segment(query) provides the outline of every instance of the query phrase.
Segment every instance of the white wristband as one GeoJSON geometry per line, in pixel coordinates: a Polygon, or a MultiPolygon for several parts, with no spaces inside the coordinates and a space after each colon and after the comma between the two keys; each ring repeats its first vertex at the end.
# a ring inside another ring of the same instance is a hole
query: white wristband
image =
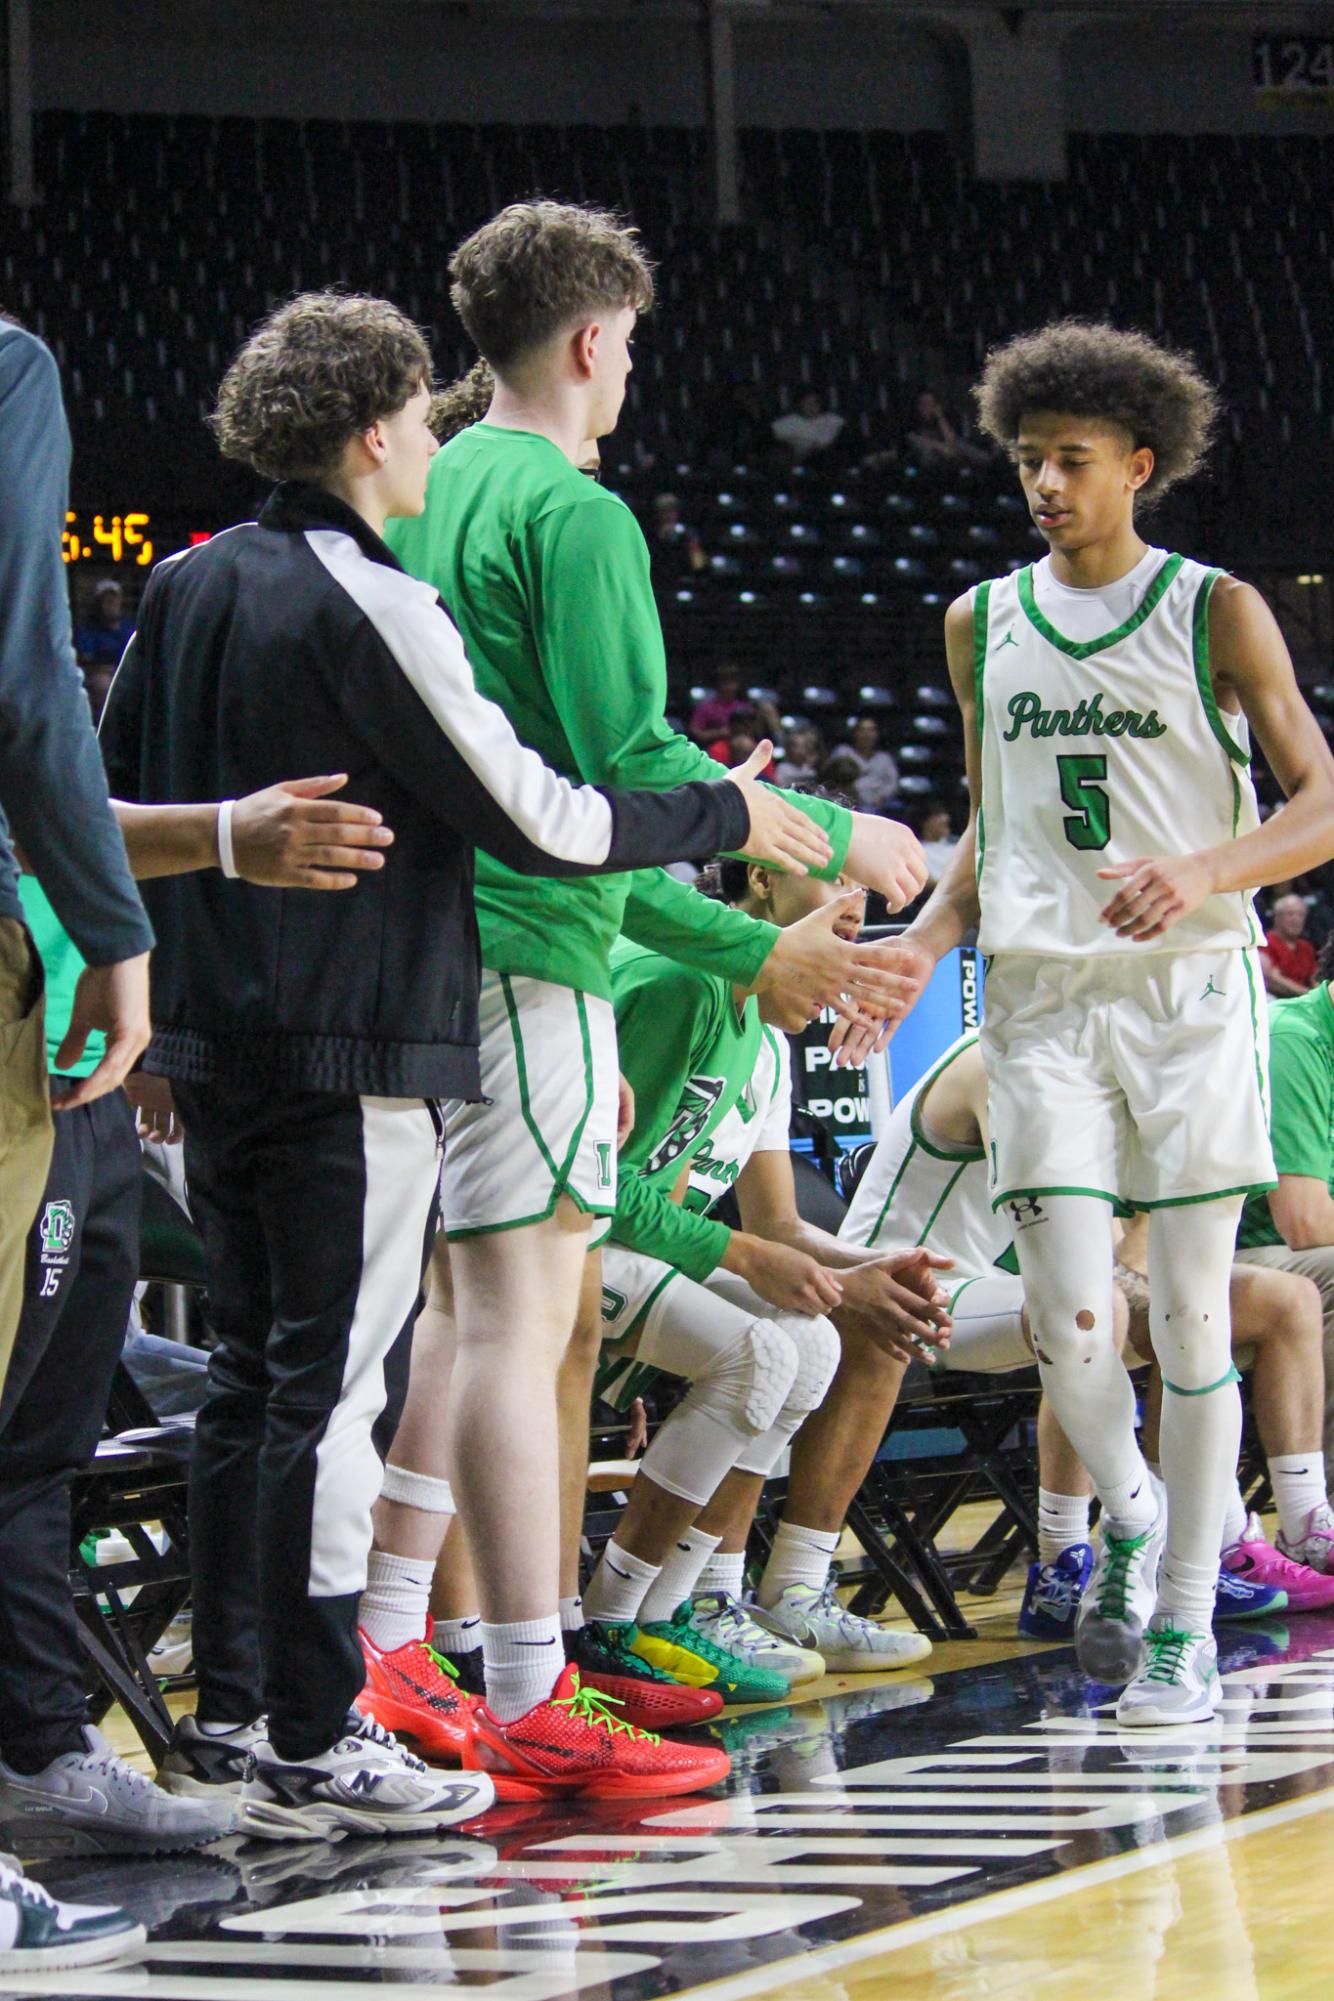
{"type": "Polygon", "coordinates": [[[235,880],[239,875],[234,854],[232,832],[232,819],[236,800],[229,799],[221,802],[218,809],[217,840],[220,867],[225,877],[235,880]]]}

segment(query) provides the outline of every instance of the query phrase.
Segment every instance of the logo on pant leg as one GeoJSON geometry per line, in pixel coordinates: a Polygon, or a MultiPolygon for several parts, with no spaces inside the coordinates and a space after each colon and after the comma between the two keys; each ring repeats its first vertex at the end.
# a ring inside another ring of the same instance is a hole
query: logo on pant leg
{"type": "Polygon", "coordinates": [[[42,1279],[38,1292],[40,1298],[54,1298],[67,1267],[75,1232],[76,1218],[73,1204],[64,1198],[45,1204],[38,1225],[42,1279]]]}
{"type": "Polygon", "coordinates": [[[75,1210],[68,1200],[61,1199],[46,1203],[39,1225],[43,1258],[66,1257],[73,1242],[75,1228],[75,1210]]]}

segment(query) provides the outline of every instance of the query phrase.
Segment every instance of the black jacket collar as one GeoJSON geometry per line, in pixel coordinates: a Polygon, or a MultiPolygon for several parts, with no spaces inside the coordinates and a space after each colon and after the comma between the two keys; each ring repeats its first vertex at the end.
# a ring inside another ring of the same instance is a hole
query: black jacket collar
{"type": "Polygon", "coordinates": [[[332,528],[350,535],[369,559],[397,570],[402,566],[387,546],[357,513],[338,497],[316,484],[291,480],[282,482],[272,492],[260,513],[259,523],[263,528],[289,533],[303,533],[309,529],[332,528]]]}

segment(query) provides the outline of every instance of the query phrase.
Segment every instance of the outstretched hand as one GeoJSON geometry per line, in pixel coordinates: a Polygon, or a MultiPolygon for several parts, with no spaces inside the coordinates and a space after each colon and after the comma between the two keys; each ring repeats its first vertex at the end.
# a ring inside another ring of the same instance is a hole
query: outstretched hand
{"type": "Polygon", "coordinates": [[[747,761],[729,771],[729,780],[742,792],[751,821],[744,850],[754,861],[771,864],[795,874],[807,874],[830,863],[833,849],[824,830],[769,785],[761,782],[761,773],[770,766],[774,746],[768,738],[758,743],[747,761]]]}

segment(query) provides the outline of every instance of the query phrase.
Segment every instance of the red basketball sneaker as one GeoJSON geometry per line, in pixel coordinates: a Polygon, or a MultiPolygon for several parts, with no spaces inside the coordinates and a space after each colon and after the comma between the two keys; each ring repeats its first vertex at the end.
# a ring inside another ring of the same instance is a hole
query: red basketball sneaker
{"type": "Polygon", "coordinates": [[[550,1697],[519,1718],[502,1725],[480,1701],[472,1713],[472,1734],[463,1752],[464,1768],[489,1772],[501,1801],[575,1794],[587,1798],[662,1797],[697,1791],[723,1781],[730,1771],[730,1758],[718,1749],[689,1746],[640,1730],[620,1717],[615,1701],[581,1685],[579,1669],[567,1664],[550,1697]]]}
{"type": "Polygon", "coordinates": [[[388,1652],[377,1649],[362,1628],[359,1633],[368,1679],[354,1706],[394,1733],[413,1742],[418,1751],[430,1758],[459,1763],[472,1732],[472,1714],[478,1699],[460,1689],[446,1660],[431,1647],[432,1623],[428,1617],[425,1637],[388,1652]]]}
{"type": "Polygon", "coordinates": [[[642,1729],[660,1731],[689,1728],[710,1721],[721,1713],[724,1700],[715,1690],[683,1686],[629,1650],[625,1637],[634,1638],[634,1626],[591,1622],[567,1636],[568,1657],[579,1670],[583,1686],[610,1697],[621,1705],[616,1713],[625,1721],[642,1729]]]}

